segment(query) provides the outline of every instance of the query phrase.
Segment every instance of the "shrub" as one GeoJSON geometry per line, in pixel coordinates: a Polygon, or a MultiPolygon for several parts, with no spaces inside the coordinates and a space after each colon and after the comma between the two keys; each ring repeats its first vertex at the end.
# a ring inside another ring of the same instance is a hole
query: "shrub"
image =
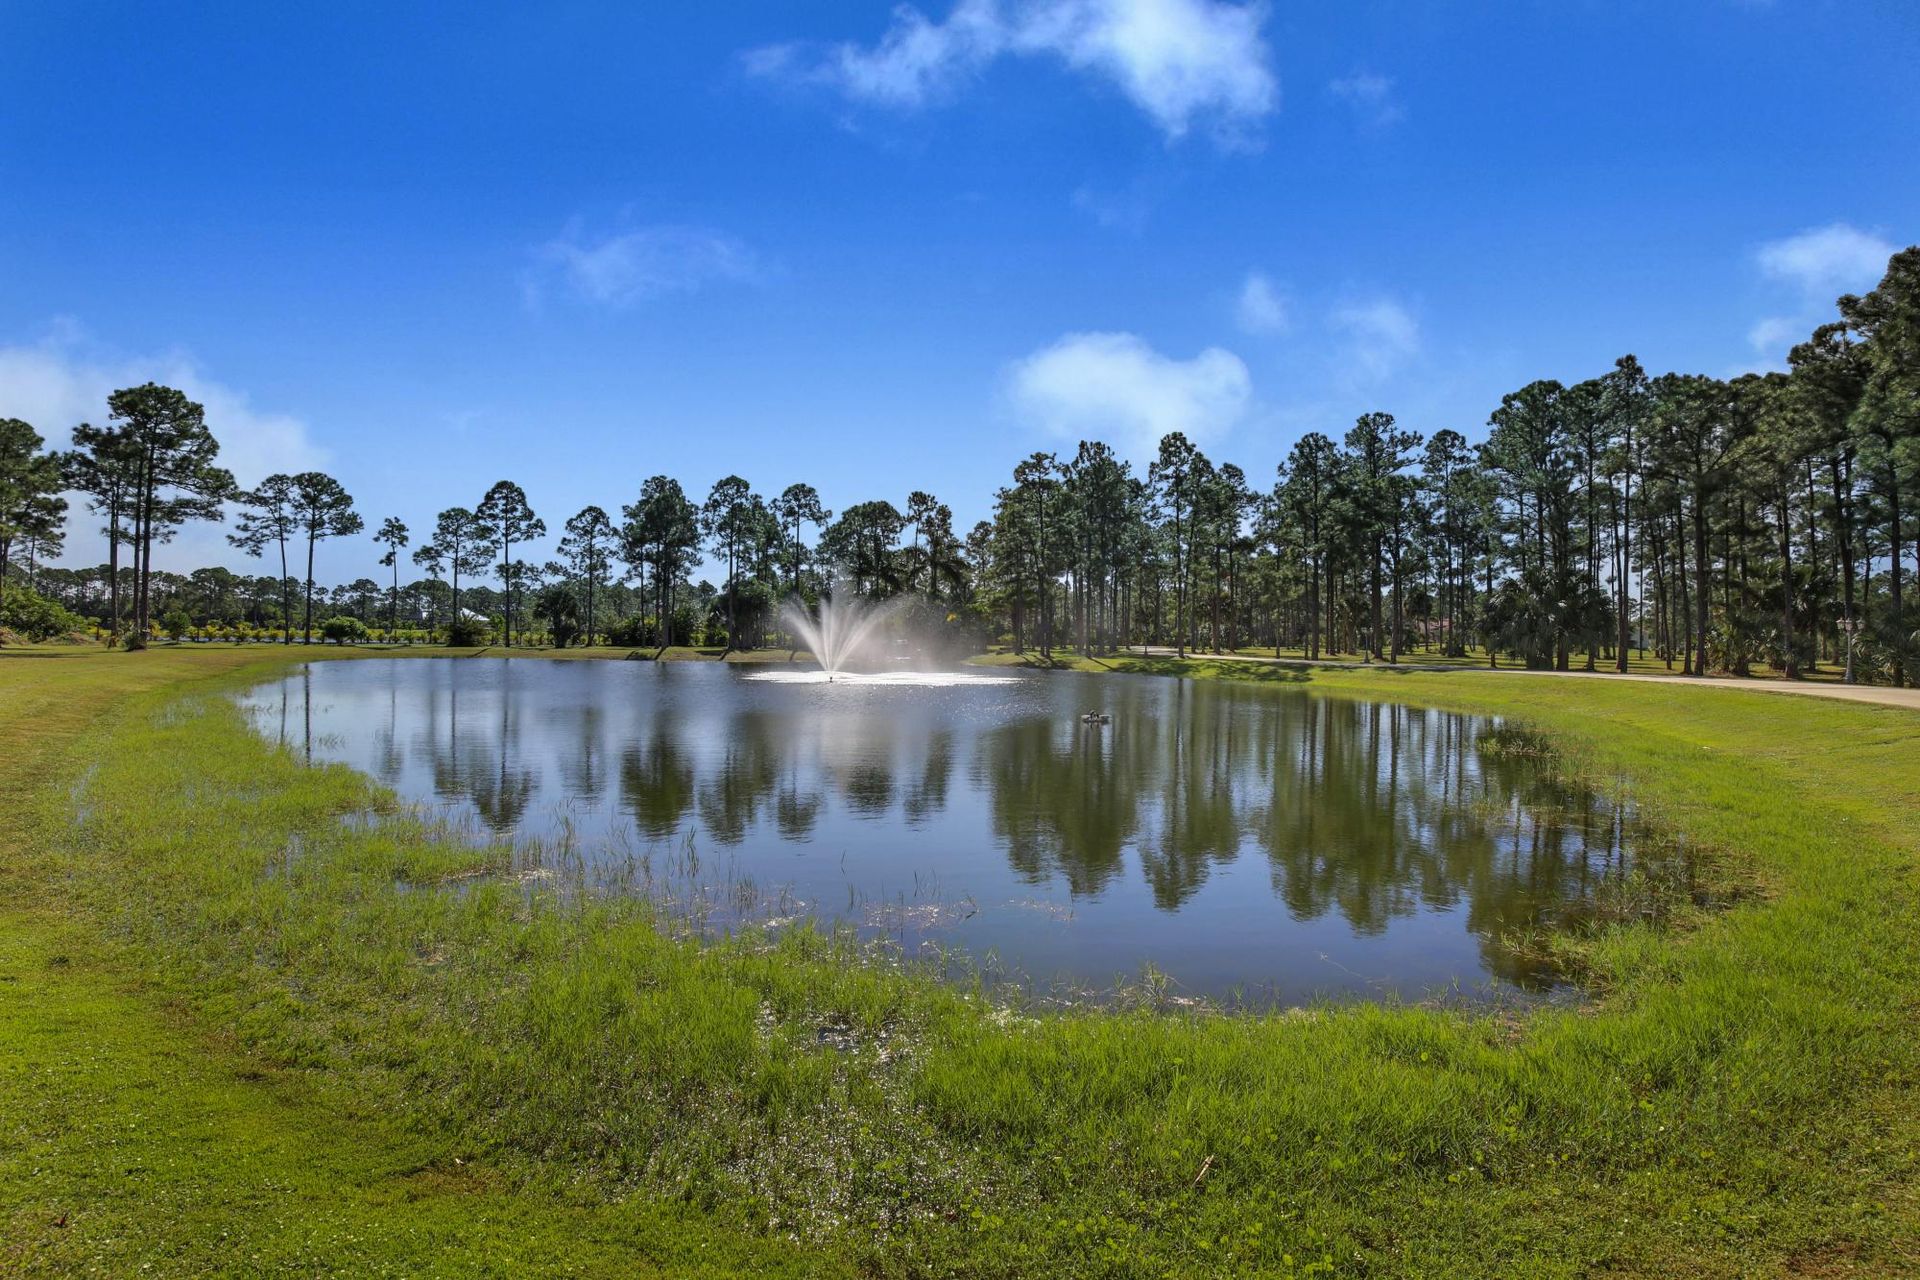
{"type": "Polygon", "coordinates": [[[580,611],[577,597],[572,587],[565,583],[553,583],[543,588],[537,595],[533,609],[536,618],[547,625],[553,645],[564,649],[580,633],[580,611]]]}
{"type": "Polygon", "coordinates": [[[606,633],[609,644],[618,647],[647,647],[655,644],[655,629],[651,620],[638,614],[617,620],[607,626],[606,633]]]}
{"type": "Polygon", "coordinates": [[[475,647],[491,644],[493,635],[493,628],[488,620],[462,617],[453,620],[447,630],[448,637],[447,642],[450,647],[475,647]]]}
{"type": "Polygon", "coordinates": [[[358,618],[343,615],[327,619],[323,622],[321,630],[324,638],[337,644],[358,643],[367,639],[369,635],[366,625],[358,618]]]}
{"type": "Polygon", "coordinates": [[[160,620],[161,629],[175,642],[181,641],[192,628],[192,620],[185,611],[176,607],[163,614],[160,620]]]}
{"type": "Polygon", "coordinates": [[[676,604],[672,621],[672,630],[666,642],[672,645],[691,645],[693,641],[693,633],[699,629],[699,611],[690,604],[676,604]]]}
{"type": "Polygon", "coordinates": [[[86,621],[57,603],[47,599],[23,585],[0,588],[0,628],[29,641],[41,641],[86,629],[86,621]]]}

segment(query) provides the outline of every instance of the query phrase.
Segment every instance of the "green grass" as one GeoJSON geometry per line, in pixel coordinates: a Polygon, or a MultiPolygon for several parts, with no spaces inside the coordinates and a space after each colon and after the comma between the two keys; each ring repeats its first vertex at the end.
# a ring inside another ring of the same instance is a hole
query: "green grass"
{"type": "MultiPolygon", "coordinates": [[[[1386,665],[1355,654],[1331,654],[1312,659],[1300,648],[1246,647],[1220,654],[1194,649],[1183,659],[1157,650],[1143,656],[1138,650],[1082,655],[1074,645],[1055,646],[1051,659],[1042,659],[1034,648],[1020,654],[999,646],[972,660],[983,665],[1217,676],[1278,659],[1288,665],[1310,664],[1317,669],[1381,670],[1386,665]]],[[[1465,654],[1447,655],[1437,651],[1405,650],[1395,667],[1470,671],[1490,667],[1486,651],[1471,647],[1465,654]]],[[[1670,664],[1649,653],[1630,651],[1627,674],[1638,676],[1682,676],[1682,664],[1677,660],[1670,664]]],[[[1800,683],[1840,684],[1843,673],[1840,667],[1824,664],[1799,676],[1800,683]]],[[[1758,682],[1785,680],[1779,673],[1759,663],[1750,678],[1758,682]]],[[[1616,671],[1612,659],[1598,658],[1594,669],[1602,674],[1616,671]]],[[[1570,670],[1585,672],[1585,653],[1572,654],[1570,670]]],[[[1514,658],[1502,655],[1497,669],[1511,671],[1521,666],[1514,658]]]]}
{"type": "Polygon", "coordinates": [[[7,746],[0,796],[8,837],[0,857],[0,1274],[233,1276],[326,1274],[440,1276],[820,1274],[819,1262],[784,1242],[726,1230],[669,1202],[578,1195],[561,1179],[516,1179],[346,1080],[262,1051],[243,1026],[208,1017],[208,1007],[170,981],[164,955],[135,949],[83,903],[84,869],[69,843],[73,783],[112,742],[124,699],[259,660],[259,651],[183,649],[67,660],[62,650],[16,651],[0,662],[0,738],[7,746]]]}
{"type": "Polygon", "coordinates": [[[343,824],[339,816],[391,808],[378,787],[343,768],[309,770],[250,735],[223,692],[283,654],[189,650],[0,662],[8,842],[0,872],[0,1264],[47,1272],[300,1273],[764,1271],[906,1275],[1156,1274],[1715,1275],[1920,1273],[1920,716],[1902,710],[1659,685],[1154,662],[1154,668],[1519,716],[1552,735],[1579,768],[1625,777],[1664,824],[1752,876],[1757,893],[1669,930],[1622,926],[1582,946],[1594,999],[1525,1015],[1360,1006],[1257,1017],[1084,1010],[1032,1018],[860,956],[849,942],[808,932],[701,947],[671,938],[642,902],[594,900],[509,875],[501,853],[450,843],[406,816],[343,824]]]}
{"type": "MultiPolygon", "coordinates": [[[[456,647],[434,644],[392,644],[373,642],[344,646],[322,643],[285,645],[223,641],[157,641],[152,645],[150,653],[245,653],[263,661],[302,660],[306,658],[371,657],[441,658],[490,657],[535,657],[552,660],[623,660],[634,654],[642,660],[681,661],[725,661],[731,663],[768,663],[811,662],[811,656],[806,649],[790,650],[779,647],[728,650],[719,646],[671,646],[662,651],[653,646],[576,645],[562,650],[550,646],[498,645],[456,647]]],[[[0,654],[23,657],[81,656],[103,652],[99,646],[50,643],[0,649],[0,654]]]]}

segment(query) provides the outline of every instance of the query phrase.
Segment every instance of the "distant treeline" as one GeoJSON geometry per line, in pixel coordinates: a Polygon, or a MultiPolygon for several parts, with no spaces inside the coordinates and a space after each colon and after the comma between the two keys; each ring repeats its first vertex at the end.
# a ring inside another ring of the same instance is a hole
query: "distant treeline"
{"type": "Polygon", "coordinates": [[[768,497],[729,475],[696,500],[671,476],[651,476],[617,512],[591,505],[564,520],[552,560],[527,558],[549,531],[518,484],[503,479],[471,506],[441,510],[422,536],[391,516],[371,534],[370,575],[330,590],[311,580],[317,543],[367,534],[346,488],[323,472],[273,476],[244,491],[222,467],[201,407],[175,389],[147,383],[109,396],[107,426],[77,425],[71,451],[49,452],[28,423],[0,419],[0,624],[36,636],[79,628],[137,646],[158,632],[310,638],[326,627],[419,641],[759,645],[778,639],[778,602],[834,590],[916,599],[921,621],[966,648],[1003,637],[1019,650],[1101,652],[1141,643],[1212,651],[1264,647],[1395,660],[1408,650],[1482,651],[1537,667],[1624,666],[1636,647],[1690,672],[1802,671],[1848,662],[1861,679],[1909,683],[1920,668],[1920,636],[1904,598],[1920,541],[1920,246],[1895,254],[1878,289],[1838,300],[1836,317],[1790,351],[1787,373],[1650,376],[1631,355],[1588,382],[1536,381],[1502,398],[1481,444],[1447,428],[1426,436],[1372,412],[1338,435],[1307,433],[1267,484],[1170,433],[1143,474],[1099,441],[1023,459],[996,497],[993,518],[957,534],[949,508],[924,489],[831,512],[805,482],[768,497]],[[263,577],[210,568],[179,576],[152,569],[152,549],[187,523],[232,513],[231,542],[265,561],[263,577]],[[105,562],[94,569],[55,569],[70,496],[99,518],[105,562]],[[704,555],[722,567],[719,584],[691,580],[704,555]]]}

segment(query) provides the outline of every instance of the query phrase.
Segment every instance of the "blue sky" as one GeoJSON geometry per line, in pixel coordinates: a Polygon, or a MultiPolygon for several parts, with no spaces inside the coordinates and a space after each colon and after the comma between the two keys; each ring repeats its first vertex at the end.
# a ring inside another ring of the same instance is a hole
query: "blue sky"
{"type": "MultiPolygon", "coordinates": [[[[1237,5],[1200,0],[936,0],[918,9],[881,4],[164,6],[75,2],[0,7],[0,414],[27,418],[52,440],[103,411],[106,389],[150,376],[177,381],[202,399],[240,479],[315,465],[341,476],[370,520],[397,513],[417,530],[504,475],[519,479],[553,527],[588,501],[616,512],[654,472],[674,473],[697,495],[731,471],[768,493],[807,479],[832,507],[929,487],[970,526],[1020,455],[1097,433],[1138,458],[1159,431],[1179,426],[1264,484],[1296,436],[1384,408],[1415,429],[1479,432],[1500,394],[1536,377],[1590,377],[1630,350],[1651,368],[1725,373],[1776,363],[1842,291],[1871,286],[1887,251],[1920,238],[1920,5],[1869,0],[1707,0],[1237,5]]],[[[156,555],[169,567],[244,562],[203,531],[156,555]]],[[[325,551],[324,578],[373,573],[372,544],[325,551]]],[[[69,563],[101,558],[78,530],[69,563]]]]}

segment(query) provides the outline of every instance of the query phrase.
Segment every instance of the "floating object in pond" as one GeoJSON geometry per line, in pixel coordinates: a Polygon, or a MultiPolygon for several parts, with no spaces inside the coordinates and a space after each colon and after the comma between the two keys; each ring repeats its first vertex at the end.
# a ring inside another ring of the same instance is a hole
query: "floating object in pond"
{"type": "Polygon", "coordinates": [[[1083,724],[1093,726],[1106,725],[1111,722],[1111,717],[1107,713],[1095,711],[1087,711],[1080,717],[1083,724]]]}

